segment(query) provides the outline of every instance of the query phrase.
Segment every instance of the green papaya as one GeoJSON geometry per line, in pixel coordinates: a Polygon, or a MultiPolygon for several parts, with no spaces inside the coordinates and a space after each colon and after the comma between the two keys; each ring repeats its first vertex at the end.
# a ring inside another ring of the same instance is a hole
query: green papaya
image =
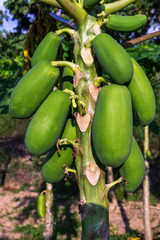
{"type": "Polygon", "coordinates": [[[120,166],[127,158],[129,156],[131,148],[132,140],[133,127],[131,99],[130,94],[126,86],[114,84],[110,85],[106,85],[100,90],[96,104],[95,111],[93,119],[92,128],[92,139],[93,147],[98,158],[100,162],[107,166],[116,167],[120,166]]]}
{"type": "Polygon", "coordinates": [[[72,91],[73,91],[73,72],[69,67],[65,67],[63,73],[62,83],[62,87],[63,91],[64,89],[68,89],[72,91]]]}
{"type": "Polygon", "coordinates": [[[56,83],[59,76],[59,69],[55,67],[50,65],[49,61],[43,60],[36,65],[27,72],[18,83],[14,89],[11,95],[9,107],[9,111],[12,116],[12,117],[19,118],[26,118],[31,116],[50,93],[56,83]]]}
{"type": "Polygon", "coordinates": [[[32,67],[38,63],[38,62],[42,60],[55,61],[57,56],[58,50],[62,40],[60,36],[58,36],[53,32],[49,32],[40,43],[36,49],[32,57],[31,62],[32,67]]]}
{"type": "Polygon", "coordinates": [[[143,156],[139,147],[134,137],[133,138],[131,152],[128,158],[127,159],[119,169],[120,174],[125,180],[126,181],[122,183],[123,188],[128,192],[132,192],[136,191],[138,187],[139,187],[144,177],[145,171],[145,165],[143,156]]]}
{"type": "Polygon", "coordinates": [[[92,8],[100,2],[102,0],[84,0],[83,2],[83,6],[86,8],[92,8]]]}
{"type": "Polygon", "coordinates": [[[130,92],[133,106],[133,108],[138,119],[140,124],[143,126],[147,125],[151,123],[155,117],[156,111],[156,105],[154,93],[151,85],[148,79],[140,65],[132,58],[131,59],[133,64],[134,70],[134,74],[132,79],[128,86],[128,88],[130,92]]]}
{"type": "Polygon", "coordinates": [[[101,66],[107,74],[111,77],[112,81],[119,84],[123,84],[129,82],[131,79],[133,75],[133,66],[130,58],[128,54],[124,48],[115,40],[109,35],[104,33],[101,33],[94,38],[92,42],[92,46],[95,52],[95,54],[101,66]]]}
{"type": "Polygon", "coordinates": [[[106,28],[107,27],[109,29],[114,31],[129,32],[135,31],[141,28],[145,25],[147,21],[147,17],[146,16],[141,14],[137,14],[133,16],[123,16],[114,14],[110,14],[107,18],[106,28]]]}
{"type": "MultiPolygon", "coordinates": [[[[61,146],[60,147],[60,152],[57,152],[56,146],[51,150],[44,162],[44,164],[42,167],[42,173],[43,179],[47,182],[52,183],[56,183],[63,179],[63,178],[65,174],[65,170],[63,166],[65,165],[68,167],[70,167],[72,163],[73,159],[73,149],[71,145],[72,144],[66,144],[61,146]]],[[[76,130],[75,123],[72,119],[68,119],[63,133],[61,139],[65,139],[72,140],[76,139],[76,130]]]]}
{"type": "Polygon", "coordinates": [[[37,199],[37,213],[39,217],[44,218],[45,216],[45,198],[44,194],[40,194],[37,199]]]}
{"type": "Polygon", "coordinates": [[[51,93],[41,105],[35,114],[30,123],[27,129],[25,137],[25,144],[29,152],[38,156],[43,154],[47,152],[53,147],[60,136],[62,132],[66,122],[67,117],[70,107],[70,98],[69,94],[66,93],[59,90],[56,90],[51,93]]]}

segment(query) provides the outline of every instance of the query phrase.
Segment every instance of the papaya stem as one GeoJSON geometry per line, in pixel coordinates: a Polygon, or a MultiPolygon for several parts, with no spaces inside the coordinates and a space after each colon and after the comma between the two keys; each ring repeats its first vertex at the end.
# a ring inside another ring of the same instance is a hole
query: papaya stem
{"type": "Polygon", "coordinates": [[[50,64],[57,67],[65,66],[70,68],[71,70],[75,72],[75,71],[79,69],[79,65],[73,63],[68,61],[51,61],[50,64]]]}
{"type": "Polygon", "coordinates": [[[65,170],[65,174],[69,175],[68,174],[69,172],[77,174],[75,173],[77,173],[75,169],[68,168],[66,165],[65,170]]]}
{"type": "Polygon", "coordinates": [[[66,139],[60,139],[57,141],[59,145],[64,145],[69,143],[73,146],[76,146],[77,145],[76,140],[71,140],[64,138],[66,139]]]}
{"type": "Polygon", "coordinates": [[[68,89],[66,89],[62,91],[65,92],[69,94],[70,94],[70,100],[71,98],[73,108],[78,108],[76,107],[81,108],[82,106],[83,111],[86,105],[83,101],[79,99],[78,95],[77,95],[72,91],[68,89]]]}
{"type": "Polygon", "coordinates": [[[64,29],[57,30],[55,33],[58,35],[65,33],[67,33],[71,35],[73,37],[76,33],[77,32],[73,29],[67,28],[62,28],[64,29]]]}
{"type": "Polygon", "coordinates": [[[96,77],[93,82],[94,85],[98,87],[100,87],[102,83],[107,83],[107,81],[102,77],[96,77]]]}
{"type": "Polygon", "coordinates": [[[105,185],[106,187],[106,192],[108,193],[111,187],[115,186],[115,185],[124,181],[125,181],[123,177],[121,176],[120,178],[111,183],[105,185]]]}
{"type": "Polygon", "coordinates": [[[44,192],[46,195],[46,190],[43,191],[39,194],[42,195],[43,195],[44,192]]]}
{"type": "Polygon", "coordinates": [[[102,5],[101,9],[103,9],[103,11],[104,11],[106,15],[117,12],[118,11],[122,9],[132,3],[136,1],[137,0],[118,0],[120,1],[115,1],[115,2],[102,5]]]}

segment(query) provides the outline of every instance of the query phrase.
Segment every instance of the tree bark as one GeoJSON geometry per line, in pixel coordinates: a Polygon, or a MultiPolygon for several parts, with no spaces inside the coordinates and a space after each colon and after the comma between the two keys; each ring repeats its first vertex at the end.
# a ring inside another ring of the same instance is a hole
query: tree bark
{"type": "Polygon", "coordinates": [[[45,227],[43,235],[44,239],[45,240],[50,240],[52,239],[53,231],[53,212],[52,214],[53,210],[52,208],[53,206],[53,193],[52,184],[46,183],[46,206],[45,223],[45,227]]]}
{"type": "Polygon", "coordinates": [[[152,240],[152,234],[150,218],[150,193],[149,170],[149,163],[147,159],[147,154],[149,150],[149,126],[146,126],[144,129],[144,152],[145,164],[146,168],[145,175],[143,183],[143,194],[144,212],[144,230],[145,240],[152,240]]]}

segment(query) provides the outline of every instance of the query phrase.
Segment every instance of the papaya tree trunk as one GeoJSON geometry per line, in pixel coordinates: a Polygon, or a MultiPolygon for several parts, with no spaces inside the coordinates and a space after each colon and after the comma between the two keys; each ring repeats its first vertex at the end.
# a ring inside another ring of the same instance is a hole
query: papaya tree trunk
{"type": "Polygon", "coordinates": [[[52,211],[53,203],[53,189],[52,184],[48,183],[46,183],[46,206],[45,223],[44,230],[43,234],[44,240],[50,240],[52,239],[53,229],[53,215],[52,211]]]}
{"type": "Polygon", "coordinates": [[[147,154],[149,150],[149,126],[146,126],[144,129],[144,152],[145,164],[146,168],[145,175],[143,183],[143,194],[144,212],[144,230],[145,240],[152,240],[151,222],[150,221],[150,193],[149,170],[149,163],[147,159],[147,154]]]}
{"type": "Polygon", "coordinates": [[[97,76],[96,71],[93,59],[92,57],[91,48],[86,48],[83,43],[90,37],[88,29],[93,27],[95,23],[95,18],[88,16],[84,24],[80,25],[79,30],[79,34],[77,37],[77,43],[74,49],[75,63],[79,65],[84,75],[75,75],[74,82],[75,91],[81,101],[85,102],[85,110],[84,115],[82,109],[82,114],[76,113],[75,116],[77,124],[77,130],[79,142],[79,149],[76,160],[77,176],[80,194],[79,211],[81,215],[82,225],[82,239],[84,240],[95,239],[108,240],[109,236],[109,229],[108,210],[109,206],[106,192],[105,179],[105,171],[100,168],[97,164],[95,156],[92,150],[91,135],[91,128],[92,122],[95,106],[96,95],[98,94],[98,89],[94,88],[93,81],[97,76]]]}

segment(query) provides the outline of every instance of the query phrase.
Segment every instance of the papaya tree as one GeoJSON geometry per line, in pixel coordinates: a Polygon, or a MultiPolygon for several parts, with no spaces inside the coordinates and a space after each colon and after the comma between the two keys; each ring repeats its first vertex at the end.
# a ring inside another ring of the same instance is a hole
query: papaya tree
{"type": "MultiPolygon", "coordinates": [[[[61,181],[67,173],[74,172],[78,183],[80,197],[79,210],[81,217],[83,240],[94,239],[109,240],[109,213],[108,190],[120,181],[127,192],[134,192],[140,185],[144,177],[145,171],[144,159],[136,140],[133,135],[133,110],[141,125],[145,126],[151,123],[155,116],[155,97],[151,86],[141,67],[113,37],[107,33],[107,29],[117,32],[133,32],[143,27],[147,23],[146,15],[137,14],[133,16],[121,16],[116,13],[136,0],[121,0],[106,4],[105,1],[93,0],[42,0],[46,3],[63,10],[74,19],[73,27],[60,29],[55,32],[48,33],[38,46],[32,57],[31,63],[32,67],[17,84],[11,95],[9,111],[14,118],[27,118],[33,115],[25,136],[25,144],[29,152],[37,156],[47,154],[46,158],[42,167],[42,176],[47,183],[52,184],[61,181]],[[74,39],[73,61],[56,60],[59,47],[62,43],[62,35],[67,33],[74,39]],[[105,173],[107,166],[118,169],[121,177],[108,185],[105,181],[105,173]],[[62,81],[59,80],[61,67],[64,69],[62,81]],[[76,169],[69,168],[74,160],[76,169]]],[[[45,239],[51,239],[51,232],[45,235],[45,239]]],[[[46,200],[46,206],[50,205],[46,200]]],[[[134,45],[130,40],[129,44],[134,45]]]]}

